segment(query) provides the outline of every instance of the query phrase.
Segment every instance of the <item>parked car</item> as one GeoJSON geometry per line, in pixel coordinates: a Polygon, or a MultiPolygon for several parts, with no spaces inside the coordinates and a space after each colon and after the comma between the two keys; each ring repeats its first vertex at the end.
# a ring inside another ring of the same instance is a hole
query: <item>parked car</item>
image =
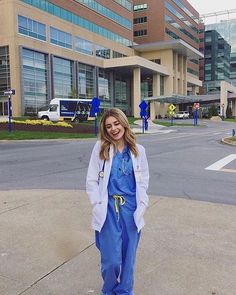
{"type": "Polygon", "coordinates": [[[190,115],[188,111],[180,111],[176,113],[175,112],[174,118],[179,119],[187,119],[191,116],[190,115]]]}

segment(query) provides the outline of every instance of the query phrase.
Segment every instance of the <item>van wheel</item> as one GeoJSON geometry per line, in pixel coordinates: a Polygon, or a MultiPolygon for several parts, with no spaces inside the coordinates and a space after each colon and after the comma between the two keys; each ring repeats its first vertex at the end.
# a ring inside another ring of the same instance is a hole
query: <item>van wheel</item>
{"type": "Polygon", "coordinates": [[[43,116],[41,119],[45,121],[49,121],[49,120],[48,116],[43,116]]]}

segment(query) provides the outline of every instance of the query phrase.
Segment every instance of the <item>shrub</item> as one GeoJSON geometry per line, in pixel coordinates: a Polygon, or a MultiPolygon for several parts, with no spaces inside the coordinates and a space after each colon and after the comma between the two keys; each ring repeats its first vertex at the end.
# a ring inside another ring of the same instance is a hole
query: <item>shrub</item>
{"type": "Polygon", "coordinates": [[[213,116],[218,116],[219,114],[218,115],[218,110],[216,106],[215,105],[211,105],[208,110],[208,118],[211,118],[213,116]]]}
{"type": "Polygon", "coordinates": [[[232,118],[232,110],[230,106],[228,105],[227,104],[226,114],[226,118],[230,118],[228,119],[232,118]]]}

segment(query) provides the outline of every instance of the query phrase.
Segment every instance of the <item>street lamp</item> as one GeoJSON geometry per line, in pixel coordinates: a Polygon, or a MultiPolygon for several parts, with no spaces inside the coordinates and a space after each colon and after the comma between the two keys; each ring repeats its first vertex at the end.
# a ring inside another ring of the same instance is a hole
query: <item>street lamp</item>
{"type": "Polygon", "coordinates": [[[8,95],[8,131],[11,132],[12,130],[11,117],[12,119],[12,105],[11,96],[14,95],[15,95],[15,91],[14,89],[10,89],[5,91],[4,90],[4,95],[8,95]]]}

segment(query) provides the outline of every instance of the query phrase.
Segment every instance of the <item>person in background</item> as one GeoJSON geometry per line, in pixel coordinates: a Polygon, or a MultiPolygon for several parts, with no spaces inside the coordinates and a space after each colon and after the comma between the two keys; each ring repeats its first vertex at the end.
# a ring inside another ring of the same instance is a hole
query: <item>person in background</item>
{"type": "Polygon", "coordinates": [[[143,216],[148,205],[148,197],[147,192],[149,180],[149,171],[148,164],[144,147],[136,143],[135,137],[129,125],[127,117],[120,109],[112,108],[104,113],[100,122],[100,140],[96,142],[92,152],[87,173],[86,186],[86,190],[93,208],[92,211],[92,227],[95,231],[95,237],[96,245],[100,252],[101,258],[101,272],[103,280],[102,295],[133,295],[134,279],[134,272],[136,252],[139,243],[141,230],[144,225],[144,220],[143,216]]]}

